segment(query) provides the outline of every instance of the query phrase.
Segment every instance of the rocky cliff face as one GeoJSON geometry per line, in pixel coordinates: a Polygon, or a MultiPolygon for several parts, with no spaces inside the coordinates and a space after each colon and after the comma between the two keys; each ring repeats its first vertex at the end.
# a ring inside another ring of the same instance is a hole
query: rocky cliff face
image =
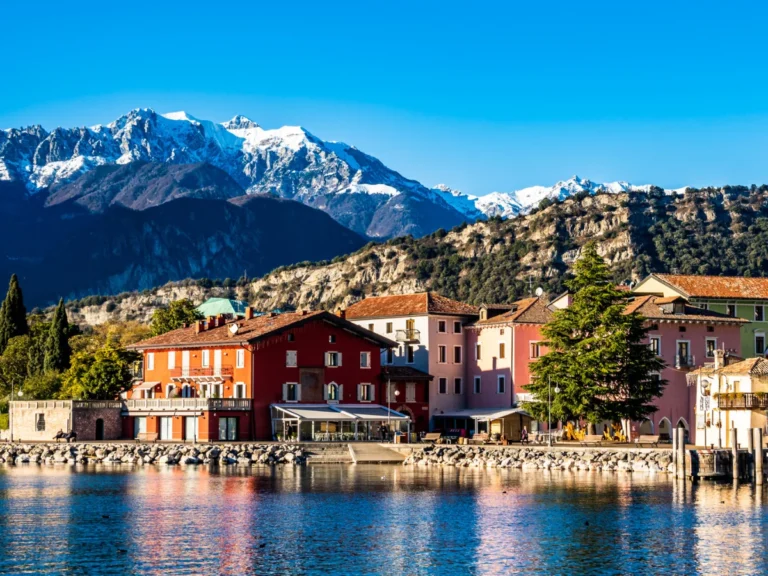
{"type": "MultiPolygon", "coordinates": [[[[336,309],[368,295],[407,293],[429,289],[476,304],[487,302],[509,302],[542,287],[550,296],[559,293],[584,243],[595,240],[598,250],[612,266],[616,282],[631,282],[653,271],[760,276],[768,274],[768,187],[750,189],[731,187],[720,189],[692,190],[675,196],[663,192],[602,194],[572,197],[533,213],[510,220],[492,219],[418,239],[398,238],[379,244],[370,243],[355,253],[326,262],[282,267],[258,279],[237,294],[263,311],[281,307],[336,309]]],[[[155,293],[165,297],[173,288],[166,287],[155,293]]],[[[117,304],[114,313],[121,314],[122,305],[117,304]]],[[[198,294],[200,302],[207,295],[198,294]]]]}

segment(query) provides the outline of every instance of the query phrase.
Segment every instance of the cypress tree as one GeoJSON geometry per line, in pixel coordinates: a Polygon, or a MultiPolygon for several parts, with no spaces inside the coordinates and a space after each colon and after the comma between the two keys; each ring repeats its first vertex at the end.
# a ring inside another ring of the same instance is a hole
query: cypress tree
{"type": "Polygon", "coordinates": [[[71,349],[68,342],[68,330],[69,326],[63,299],[60,299],[54,313],[53,320],[51,324],[45,346],[44,368],[45,372],[58,371],[60,372],[66,370],[70,364],[71,349]]]}
{"type": "Polygon", "coordinates": [[[10,339],[16,336],[28,334],[29,330],[26,315],[26,309],[24,305],[22,292],[16,274],[13,274],[10,280],[8,292],[0,310],[0,354],[4,351],[10,339]]]}

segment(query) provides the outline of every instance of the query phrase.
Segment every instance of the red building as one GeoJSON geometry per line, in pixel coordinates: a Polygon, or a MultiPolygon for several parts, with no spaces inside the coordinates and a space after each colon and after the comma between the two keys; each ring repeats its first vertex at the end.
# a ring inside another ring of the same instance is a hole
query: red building
{"type": "MultiPolygon", "coordinates": [[[[249,308],[244,319],[212,318],[138,343],[130,347],[143,353],[143,377],[127,394],[124,412],[124,436],[133,438],[140,434],[158,435],[160,440],[262,440],[290,436],[305,439],[362,437],[371,438],[379,434],[383,422],[399,423],[407,429],[410,419],[377,403],[384,397],[379,351],[396,346],[391,340],[327,312],[302,312],[254,316],[249,308]]],[[[403,394],[416,394],[404,383],[403,394]]]]}

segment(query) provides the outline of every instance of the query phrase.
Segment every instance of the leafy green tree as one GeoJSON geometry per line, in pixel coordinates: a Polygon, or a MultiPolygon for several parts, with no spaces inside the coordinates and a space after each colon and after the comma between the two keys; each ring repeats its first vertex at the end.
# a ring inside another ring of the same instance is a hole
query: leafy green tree
{"type": "Polygon", "coordinates": [[[5,396],[11,393],[12,384],[18,389],[22,384],[28,375],[28,351],[30,340],[30,335],[24,335],[22,336],[17,336],[9,340],[5,349],[0,357],[0,395],[5,396]]]}
{"type": "Polygon", "coordinates": [[[166,308],[160,308],[154,312],[151,324],[151,332],[153,336],[159,335],[182,327],[185,324],[191,324],[204,317],[197,310],[192,301],[188,299],[182,299],[173,302],[166,308]]]}
{"type": "Polygon", "coordinates": [[[30,399],[43,400],[56,398],[59,393],[62,386],[62,376],[60,372],[52,372],[39,373],[29,377],[25,381],[22,388],[24,399],[30,399]]]}
{"type": "Polygon", "coordinates": [[[44,372],[58,372],[66,370],[69,366],[71,353],[71,349],[68,341],[69,325],[63,299],[60,299],[54,313],[53,320],[51,324],[45,345],[44,366],[44,372]]]}
{"type": "Polygon", "coordinates": [[[24,305],[22,291],[15,273],[11,277],[7,294],[0,309],[0,354],[4,351],[11,338],[27,334],[29,330],[26,315],[26,309],[24,305]]]}
{"type": "Polygon", "coordinates": [[[654,372],[660,372],[664,364],[644,341],[648,331],[643,317],[636,313],[627,313],[627,293],[618,290],[610,281],[610,271],[592,242],[585,246],[582,256],[575,264],[575,277],[566,283],[573,296],[572,305],[554,313],[554,317],[542,330],[548,352],[532,365],[532,382],[526,390],[534,395],[534,400],[524,405],[538,419],[547,420],[549,384],[559,386],[560,392],[552,396],[552,418],[565,421],[583,417],[590,424],[624,419],[639,420],[656,411],[651,401],[661,395],[665,382],[649,375],[654,372]]]}
{"type": "Polygon", "coordinates": [[[134,362],[139,359],[139,355],[121,348],[106,346],[93,353],[84,350],[73,355],[69,370],[63,375],[63,384],[59,397],[65,399],[83,399],[106,400],[115,399],[119,393],[128,387],[132,380],[132,372],[131,368],[134,362]]]}

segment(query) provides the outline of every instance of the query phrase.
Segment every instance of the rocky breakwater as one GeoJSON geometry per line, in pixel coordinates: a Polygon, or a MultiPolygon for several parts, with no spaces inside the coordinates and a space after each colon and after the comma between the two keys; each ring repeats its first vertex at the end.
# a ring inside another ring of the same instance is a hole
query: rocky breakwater
{"type": "Polygon", "coordinates": [[[300,465],[306,463],[306,454],[300,446],[293,445],[223,444],[202,445],[182,444],[78,444],[12,444],[0,445],[0,462],[9,465],[34,464],[43,465],[59,464],[152,465],[198,465],[207,464],[233,466],[246,466],[283,464],[300,465]]]}
{"type": "Polygon", "coordinates": [[[414,450],[404,461],[403,465],[503,468],[513,468],[525,470],[569,470],[616,471],[662,473],[674,472],[671,450],[594,448],[575,450],[556,448],[551,450],[543,448],[488,448],[480,446],[444,446],[436,445],[414,450]]]}

